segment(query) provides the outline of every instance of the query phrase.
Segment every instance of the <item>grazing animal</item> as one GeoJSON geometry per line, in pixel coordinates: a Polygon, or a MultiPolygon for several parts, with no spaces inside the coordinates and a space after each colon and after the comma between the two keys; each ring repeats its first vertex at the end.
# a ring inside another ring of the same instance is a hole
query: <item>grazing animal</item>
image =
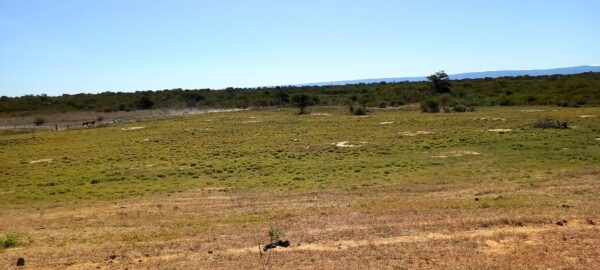
{"type": "Polygon", "coordinates": [[[96,121],[97,120],[93,120],[93,121],[84,122],[83,121],[82,126],[88,126],[86,127],[94,126],[96,121]]]}

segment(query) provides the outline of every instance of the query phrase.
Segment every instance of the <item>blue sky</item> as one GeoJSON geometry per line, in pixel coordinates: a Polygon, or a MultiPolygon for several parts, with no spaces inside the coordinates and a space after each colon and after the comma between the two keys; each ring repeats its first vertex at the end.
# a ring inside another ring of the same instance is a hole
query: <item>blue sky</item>
{"type": "Polygon", "coordinates": [[[354,79],[427,75],[442,69],[450,73],[507,69],[551,68],[600,63],[600,1],[534,1],[498,0],[458,1],[310,0],[236,0],[195,1],[189,0],[150,1],[144,0],[0,0],[0,94],[10,96],[45,93],[51,95],[69,93],[177,88],[212,88],[260,86],[354,79]]]}

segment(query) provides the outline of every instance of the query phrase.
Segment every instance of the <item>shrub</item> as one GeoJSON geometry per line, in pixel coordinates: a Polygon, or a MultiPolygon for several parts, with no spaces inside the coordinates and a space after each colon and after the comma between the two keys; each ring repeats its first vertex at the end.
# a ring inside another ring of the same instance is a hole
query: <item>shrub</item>
{"type": "Polygon", "coordinates": [[[386,108],[387,107],[387,103],[385,102],[380,102],[378,106],[380,108],[386,108]]]}
{"type": "Polygon", "coordinates": [[[13,234],[6,234],[4,238],[0,242],[0,247],[4,248],[4,249],[16,246],[20,244],[21,243],[17,235],[13,234]]]}
{"type": "Polygon", "coordinates": [[[465,112],[467,111],[467,107],[461,104],[456,104],[458,105],[455,105],[453,109],[454,109],[455,112],[465,112]]]}
{"type": "Polygon", "coordinates": [[[96,119],[96,121],[100,122],[104,120],[105,119],[101,116],[98,116],[96,119]]]}
{"type": "Polygon", "coordinates": [[[269,234],[270,241],[273,242],[280,239],[284,237],[286,235],[281,230],[277,228],[271,227],[269,230],[268,234],[269,234]]]}
{"type": "Polygon", "coordinates": [[[36,118],[35,117],[34,124],[34,125],[39,126],[40,126],[45,123],[45,119],[40,117],[36,118]]]}
{"type": "Polygon", "coordinates": [[[547,117],[543,119],[539,119],[536,123],[533,124],[534,128],[540,128],[547,129],[551,128],[556,129],[567,129],[568,127],[568,123],[566,122],[560,121],[547,117]]]}
{"type": "Polygon", "coordinates": [[[439,104],[438,102],[432,99],[431,99],[429,100],[428,100],[421,102],[420,107],[422,112],[433,113],[437,113],[440,111],[439,104]]]}

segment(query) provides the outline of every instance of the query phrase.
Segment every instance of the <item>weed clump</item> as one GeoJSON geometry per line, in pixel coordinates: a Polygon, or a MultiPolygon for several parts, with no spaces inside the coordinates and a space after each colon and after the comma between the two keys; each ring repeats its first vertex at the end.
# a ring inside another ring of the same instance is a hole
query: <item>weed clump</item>
{"type": "Polygon", "coordinates": [[[21,244],[21,242],[16,234],[6,234],[4,238],[0,242],[0,247],[4,249],[5,249],[17,246],[21,244]]]}
{"type": "Polygon", "coordinates": [[[561,121],[547,117],[546,118],[540,119],[536,122],[535,122],[533,126],[534,128],[551,129],[568,129],[568,123],[563,121],[561,121]]]}

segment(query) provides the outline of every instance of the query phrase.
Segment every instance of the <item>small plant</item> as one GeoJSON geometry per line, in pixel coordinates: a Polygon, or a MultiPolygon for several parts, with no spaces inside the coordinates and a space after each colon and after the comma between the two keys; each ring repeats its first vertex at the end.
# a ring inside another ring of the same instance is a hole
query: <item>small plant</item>
{"type": "Polygon", "coordinates": [[[453,110],[456,112],[465,112],[467,111],[467,107],[461,104],[458,104],[454,106],[453,110]]]}
{"type": "Polygon", "coordinates": [[[17,235],[13,234],[6,234],[4,238],[5,239],[2,239],[0,243],[0,247],[1,247],[4,249],[17,246],[21,243],[17,235]]]}
{"type": "Polygon", "coordinates": [[[290,242],[286,240],[280,240],[286,235],[279,229],[274,227],[270,227],[268,234],[270,243],[261,248],[260,243],[259,244],[259,259],[263,270],[264,269],[269,269],[270,260],[272,252],[269,252],[273,249],[278,247],[282,247],[286,248],[290,246],[290,242]]]}
{"type": "Polygon", "coordinates": [[[534,128],[551,129],[549,128],[556,129],[568,129],[568,123],[550,118],[551,117],[545,117],[547,118],[539,119],[534,125],[533,124],[534,128]]]}
{"type": "Polygon", "coordinates": [[[34,121],[34,125],[39,126],[43,125],[45,123],[45,119],[41,117],[37,117],[39,118],[35,118],[34,121]]]}
{"type": "Polygon", "coordinates": [[[427,100],[420,103],[420,107],[422,112],[432,113],[436,113],[440,112],[440,107],[438,102],[432,99],[428,100],[427,100]]]}
{"type": "Polygon", "coordinates": [[[274,242],[278,240],[279,240],[285,236],[285,235],[281,230],[277,228],[271,227],[269,230],[268,235],[269,233],[270,242],[274,242]]]}
{"type": "Polygon", "coordinates": [[[103,116],[98,116],[96,119],[96,121],[101,122],[104,120],[103,116]]]}

